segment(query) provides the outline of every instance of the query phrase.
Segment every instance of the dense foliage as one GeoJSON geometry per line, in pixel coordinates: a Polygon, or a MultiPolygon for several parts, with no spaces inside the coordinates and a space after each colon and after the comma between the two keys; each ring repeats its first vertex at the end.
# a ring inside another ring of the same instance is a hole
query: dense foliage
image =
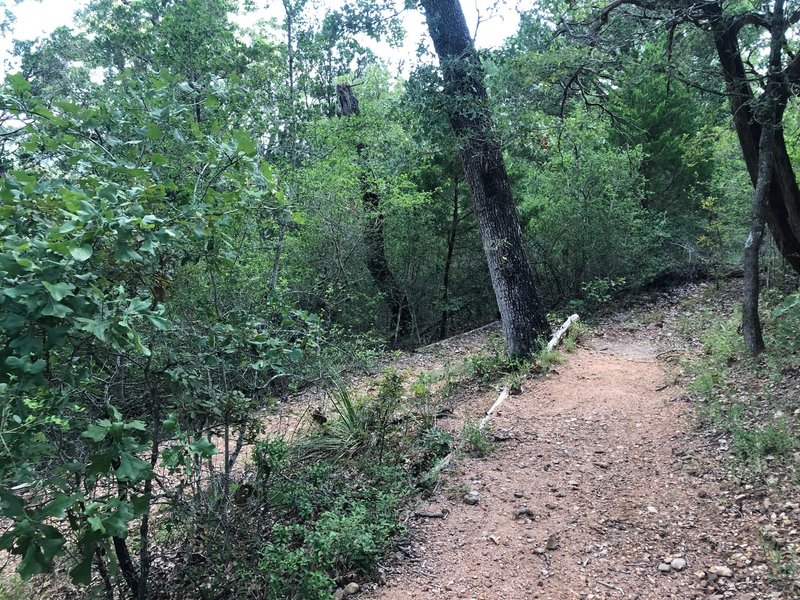
{"type": "MultiPolygon", "coordinates": [[[[220,589],[241,598],[327,598],[349,573],[369,573],[399,530],[395,514],[406,498],[430,485],[427,474],[452,443],[423,409],[397,420],[404,391],[390,374],[373,399],[353,399],[341,390],[333,394],[333,418],[293,444],[262,430],[256,413],[309,383],[327,383],[387,348],[413,347],[496,320],[496,306],[465,179],[443,110],[441,75],[424,52],[407,78],[394,77],[369,48],[368,38],[397,41],[400,27],[380,2],[344,3],[343,8],[323,10],[307,0],[284,0],[281,20],[242,31],[230,17],[250,5],[226,0],[91,0],[74,25],[36,42],[16,42],[19,67],[0,87],[0,440],[0,509],[8,525],[0,539],[24,579],[62,567],[81,588],[139,597],[216,597],[220,589]],[[337,112],[337,84],[348,84],[359,102],[358,114],[337,112]],[[152,560],[157,545],[161,556],[182,547],[169,577],[152,560]],[[256,448],[243,469],[245,448],[256,448]]],[[[520,29],[502,48],[482,53],[493,114],[503,146],[526,241],[549,309],[594,309],[626,290],[640,289],[664,278],[725,270],[739,262],[752,192],[726,109],[721,76],[698,73],[672,78],[662,30],[614,50],[551,34],[559,15],[555,8],[523,14],[520,29]]],[[[689,35],[672,60],[687,66],[704,43],[689,35]]],[[[777,310],[794,318],[799,306],[796,292],[777,310]]],[[[791,103],[783,119],[795,124],[798,108],[791,103]]]]}

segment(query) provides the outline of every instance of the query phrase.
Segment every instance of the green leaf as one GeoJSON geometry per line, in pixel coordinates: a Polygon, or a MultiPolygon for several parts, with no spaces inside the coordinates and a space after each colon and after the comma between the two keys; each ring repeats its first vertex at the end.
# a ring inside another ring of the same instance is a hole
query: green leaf
{"type": "Polygon", "coordinates": [[[36,287],[30,284],[22,284],[15,287],[3,290],[3,294],[13,299],[18,299],[24,296],[30,295],[36,291],[36,287]]]}
{"type": "Polygon", "coordinates": [[[256,151],[256,144],[250,136],[245,131],[238,130],[233,134],[237,144],[237,150],[248,156],[254,155],[256,151]]]}
{"type": "Polygon", "coordinates": [[[15,334],[27,324],[27,319],[15,313],[7,313],[0,323],[3,329],[10,333],[15,334]]]}
{"type": "Polygon", "coordinates": [[[93,250],[92,246],[88,245],[72,245],[69,249],[70,254],[76,261],[83,262],[89,259],[93,255],[93,250]]]}
{"type": "Polygon", "coordinates": [[[293,348],[285,351],[290,360],[295,363],[302,359],[303,355],[303,351],[298,348],[293,348]]]}
{"type": "Polygon", "coordinates": [[[147,426],[143,421],[137,420],[133,420],[125,423],[124,428],[126,430],[130,430],[141,431],[143,432],[147,430],[147,426]]]}
{"type": "Polygon", "coordinates": [[[75,320],[81,323],[81,330],[89,332],[102,342],[106,342],[106,332],[111,324],[105,320],[97,320],[80,317],[75,320]]]}
{"type": "Polygon", "coordinates": [[[52,316],[58,318],[65,318],[70,313],[74,311],[70,308],[51,299],[48,302],[40,313],[45,316],[52,316]]]}
{"type": "Polygon", "coordinates": [[[61,493],[57,493],[54,497],[42,510],[42,515],[48,517],[56,518],[60,519],[64,517],[67,510],[72,507],[75,503],[76,498],[74,496],[61,493]]]}
{"type": "Polygon", "coordinates": [[[80,225],[80,221],[72,220],[66,222],[59,227],[58,232],[61,233],[69,233],[79,228],[81,224],[80,225]]]}
{"type": "Polygon", "coordinates": [[[87,518],[87,522],[88,522],[92,530],[101,533],[105,533],[105,528],[103,524],[102,519],[99,515],[95,515],[87,518]]]}
{"type": "Polygon", "coordinates": [[[19,95],[31,89],[31,85],[25,78],[21,73],[16,73],[7,77],[7,81],[11,86],[12,90],[19,95]]]}
{"type": "Polygon", "coordinates": [[[146,128],[145,136],[149,139],[160,139],[163,135],[163,130],[155,124],[148,124],[146,128]]]}
{"type": "Polygon", "coordinates": [[[218,452],[217,448],[205,437],[201,437],[194,441],[189,447],[190,452],[198,454],[202,458],[209,458],[218,452]]]}
{"type": "Polygon", "coordinates": [[[92,567],[96,545],[95,543],[84,540],[82,544],[83,546],[82,558],[75,567],[72,568],[69,572],[72,582],[77,585],[87,585],[91,583],[92,577],[92,567]]]}
{"type": "Polygon", "coordinates": [[[151,471],[149,463],[129,453],[124,452],[120,454],[120,465],[116,472],[117,478],[122,481],[136,482],[141,481],[147,478],[151,471]]]}
{"type": "Polygon", "coordinates": [[[100,421],[101,425],[95,424],[89,424],[86,430],[80,436],[90,439],[95,442],[100,442],[105,438],[109,431],[110,423],[104,419],[100,421]],[[102,422],[108,423],[108,425],[103,425],[102,422]]]}
{"type": "Polygon", "coordinates": [[[128,523],[135,518],[134,513],[129,502],[117,498],[113,498],[105,505],[110,511],[103,517],[103,525],[109,535],[117,537],[126,537],[128,530],[128,523]]]}
{"type": "Polygon", "coordinates": [[[42,281],[43,285],[47,290],[55,301],[61,301],[64,297],[73,296],[71,284],[63,283],[52,284],[46,281],[42,281]]]}
{"type": "Polygon", "coordinates": [[[53,526],[41,525],[38,532],[39,535],[35,538],[31,535],[25,536],[17,540],[19,553],[24,555],[17,569],[23,580],[28,580],[34,575],[43,573],[49,570],[55,557],[63,553],[64,538],[53,526]]]}
{"type": "Polygon", "coordinates": [[[274,174],[271,165],[265,162],[261,164],[260,170],[262,174],[269,184],[274,184],[275,180],[274,174]]]}
{"type": "Polygon", "coordinates": [[[17,519],[22,517],[25,512],[25,503],[23,499],[17,496],[5,487],[0,487],[0,513],[5,517],[17,519]]]}
{"type": "Polygon", "coordinates": [[[172,327],[172,323],[167,319],[157,315],[148,314],[147,318],[156,329],[163,331],[167,331],[172,327]]]}

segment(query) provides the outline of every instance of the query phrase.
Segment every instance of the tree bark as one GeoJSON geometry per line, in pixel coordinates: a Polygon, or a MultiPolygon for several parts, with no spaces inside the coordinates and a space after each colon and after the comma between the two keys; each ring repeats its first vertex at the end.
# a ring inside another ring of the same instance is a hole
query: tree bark
{"type": "MultiPolygon", "coordinates": [[[[746,74],[736,31],[729,21],[720,20],[714,31],[715,44],[726,84],[731,112],[745,162],[753,184],[757,186],[760,165],[759,156],[762,134],[762,125],[755,117],[756,101],[746,74]]],[[[786,147],[783,130],[777,127],[772,136],[773,171],[772,176],[775,185],[769,186],[766,202],[766,221],[778,248],[785,259],[796,271],[800,273],[800,189],[786,147]]],[[[777,98],[776,116],[779,123],[788,98],[777,98]]]]}
{"type": "Polygon", "coordinates": [[[448,234],[447,253],[444,266],[443,280],[442,311],[440,322],[439,335],[439,339],[444,339],[447,335],[450,312],[449,307],[449,291],[451,267],[455,249],[459,220],[459,200],[458,187],[459,183],[458,178],[453,177],[453,208],[450,229],[448,234]]]}
{"type": "Polygon", "coordinates": [[[509,355],[514,356],[526,355],[542,347],[542,340],[549,338],[551,330],[535,282],[535,274],[526,250],[499,143],[495,134],[483,80],[483,69],[471,38],[458,0],[421,0],[427,24],[443,73],[450,123],[459,141],[459,153],[470,191],[501,319],[509,355]]]}
{"type": "Polygon", "coordinates": [[[760,264],[759,257],[767,218],[769,193],[772,186],[774,159],[772,147],[775,128],[771,125],[765,125],[762,129],[760,146],[758,178],[751,213],[750,232],[744,248],[744,283],[742,325],[742,334],[749,354],[756,355],[764,351],[765,347],[759,313],[760,275],[760,264]]]}
{"type": "MultiPolygon", "coordinates": [[[[374,281],[390,310],[394,341],[396,343],[410,334],[412,321],[407,298],[400,288],[389,266],[385,245],[385,216],[381,206],[380,197],[372,188],[364,173],[363,163],[360,178],[362,194],[362,203],[373,223],[368,223],[364,233],[365,242],[369,253],[367,261],[367,267],[374,281]]],[[[354,117],[360,115],[359,103],[349,84],[338,84],[336,88],[337,104],[337,115],[341,117],[354,117]]],[[[365,145],[358,142],[356,148],[360,163],[364,162],[365,145]]]]}
{"type": "Polygon", "coordinates": [[[768,218],[770,197],[776,172],[775,150],[775,140],[778,129],[778,123],[783,109],[780,105],[780,91],[782,75],[781,51],[785,40],[784,0],[775,0],[771,16],[771,39],[767,78],[767,82],[763,93],[756,106],[757,112],[755,116],[759,119],[761,126],[758,153],[758,169],[756,179],[755,194],[752,207],[750,231],[745,247],[744,258],[744,290],[742,324],[743,335],[748,352],[753,355],[761,354],[765,348],[758,307],[759,303],[760,281],[759,256],[762,244],[765,224],[768,218]]]}
{"type": "Polygon", "coordinates": [[[113,536],[112,541],[120,570],[127,584],[133,598],[135,599],[139,598],[139,586],[140,584],[136,567],[133,562],[125,539],[115,536],[113,536]]]}

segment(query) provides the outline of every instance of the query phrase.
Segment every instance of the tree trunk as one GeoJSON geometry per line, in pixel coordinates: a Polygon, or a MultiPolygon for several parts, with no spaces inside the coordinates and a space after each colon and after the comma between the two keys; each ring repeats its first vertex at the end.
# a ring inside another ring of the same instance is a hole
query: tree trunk
{"type": "Polygon", "coordinates": [[[771,42],[766,86],[754,109],[761,125],[758,153],[758,166],[755,191],[751,215],[750,233],[745,245],[744,260],[744,289],[742,327],[744,339],[748,352],[754,356],[766,350],[758,311],[760,284],[759,254],[762,245],[765,223],[768,219],[769,203],[775,175],[775,140],[778,129],[778,123],[783,109],[780,105],[782,70],[781,52],[785,39],[784,0],[775,0],[771,17],[771,42]]]}
{"type": "MultiPolygon", "coordinates": [[[[372,188],[364,173],[363,163],[360,178],[363,205],[373,222],[367,225],[364,234],[365,242],[369,253],[367,263],[368,270],[390,310],[393,333],[395,344],[411,333],[411,316],[406,295],[402,291],[389,267],[385,246],[385,216],[382,210],[379,196],[372,188]]],[[[337,115],[341,117],[354,117],[360,114],[359,104],[349,84],[338,84],[336,88],[337,104],[337,115]]],[[[364,161],[365,145],[359,142],[356,148],[360,163],[364,161]]]]}
{"type": "Polygon", "coordinates": [[[133,598],[136,599],[139,597],[139,582],[137,570],[132,559],[125,539],[115,536],[112,539],[120,571],[127,584],[133,598]]]}
{"type": "Polygon", "coordinates": [[[458,0],[422,0],[427,25],[439,59],[444,78],[445,92],[449,101],[448,116],[459,143],[459,153],[471,194],[506,340],[508,353],[512,356],[526,355],[542,347],[542,340],[549,338],[551,330],[535,282],[535,274],[523,242],[519,219],[506,172],[500,146],[495,134],[483,80],[483,70],[471,38],[458,0]]]}
{"type": "Polygon", "coordinates": [[[453,177],[453,208],[449,234],[448,233],[447,253],[444,267],[443,280],[442,313],[440,321],[439,335],[439,339],[444,339],[447,335],[450,311],[448,306],[449,302],[449,290],[451,269],[457,235],[459,220],[459,200],[458,187],[459,183],[458,178],[453,177]]]}
{"type": "MultiPolygon", "coordinates": [[[[760,165],[759,156],[762,128],[754,114],[756,102],[743,63],[736,30],[729,22],[720,18],[719,25],[714,32],[715,44],[726,84],[733,120],[744,158],[753,186],[757,185],[760,165]]],[[[773,167],[772,178],[774,185],[769,186],[766,204],[766,220],[778,248],[785,259],[796,271],[800,273],[800,189],[786,148],[783,130],[777,127],[772,137],[773,167]]],[[[777,98],[776,117],[778,123],[786,106],[786,97],[777,98]]]]}
{"type": "Polygon", "coordinates": [[[757,355],[765,350],[759,311],[760,278],[759,255],[763,240],[769,194],[771,187],[774,163],[774,155],[772,149],[774,134],[774,126],[765,124],[762,130],[760,145],[758,178],[751,213],[750,232],[744,249],[744,284],[742,326],[742,331],[746,347],[750,354],[757,355]]]}

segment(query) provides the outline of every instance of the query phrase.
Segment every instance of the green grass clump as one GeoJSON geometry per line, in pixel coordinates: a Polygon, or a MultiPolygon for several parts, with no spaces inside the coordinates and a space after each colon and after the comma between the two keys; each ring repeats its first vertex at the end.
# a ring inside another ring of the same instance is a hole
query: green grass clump
{"type": "Polygon", "coordinates": [[[461,449],[469,455],[479,457],[484,457],[491,453],[495,447],[493,443],[489,441],[485,431],[480,428],[478,424],[471,422],[467,422],[464,426],[461,439],[461,449]]]}
{"type": "Polygon", "coordinates": [[[687,373],[691,378],[688,388],[703,401],[697,405],[697,414],[701,422],[706,422],[729,435],[736,460],[744,469],[756,473],[763,472],[767,466],[767,458],[779,459],[789,456],[798,446],[798,438],[783,420],[765,422],[764,416],[773,414],[779,408],[774,396],[764,384],[768,381],[774,384],[782,379],[786,370],[795,368],[800,347],[796,334],[800,321],[800,315],[780,315],[770,317],[767,309],[764,325],[768,351],[764,356],[753,358],[746,355],[741,334],[738,330],[741,315],[735,314],[730,318],[719,318],[707,312],[700,313],[693,323],[686,323],[687,330],[704,328],[707,332],[702,338],[703,354],[685,365],[687,373]]]}

